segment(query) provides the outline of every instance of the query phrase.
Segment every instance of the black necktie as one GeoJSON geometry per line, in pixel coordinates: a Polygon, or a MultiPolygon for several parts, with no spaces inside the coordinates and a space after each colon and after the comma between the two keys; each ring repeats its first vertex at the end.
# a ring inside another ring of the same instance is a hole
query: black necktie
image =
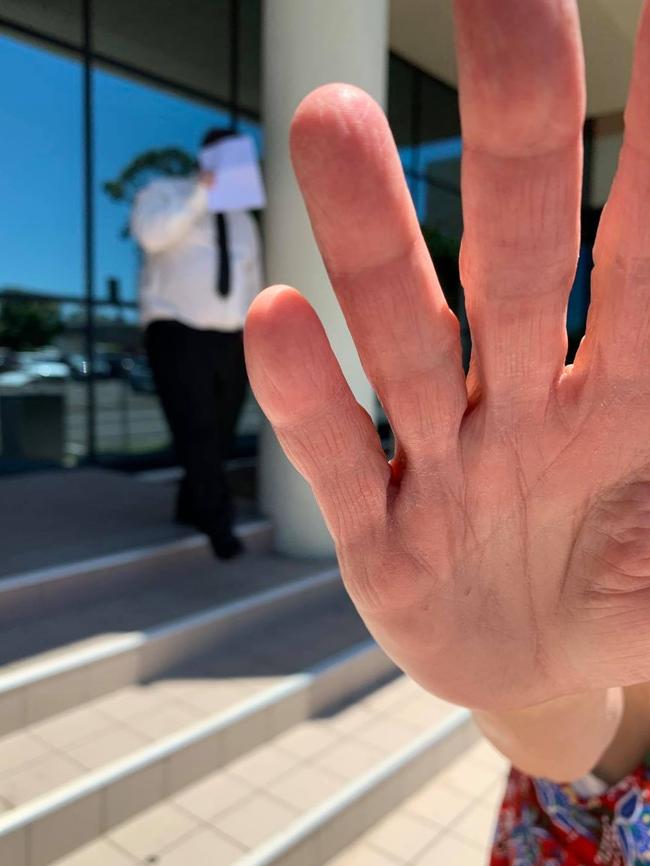
{"type": "Polygon", "coordinates": [[[220,295],[225,297],[229,294],[230,288],[230,267],[226,219],[223,213],[216,213],[216,228],[219,256],[219,265],[217,279],[217,288],[220,295]]]}

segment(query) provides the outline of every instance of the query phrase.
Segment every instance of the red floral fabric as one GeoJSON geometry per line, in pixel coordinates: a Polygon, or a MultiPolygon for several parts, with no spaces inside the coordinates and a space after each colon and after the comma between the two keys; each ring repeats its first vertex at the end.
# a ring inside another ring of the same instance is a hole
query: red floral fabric
{"type": "Polygon", "coordinates": [[[572,785],[562,785],[539,779],[533,779],[513,769],[510,774],[498,822],[489,866],[639,866],[650,863],[650,765],[647,761],[632,774],[599,796],[580,797],[572,785]]]}

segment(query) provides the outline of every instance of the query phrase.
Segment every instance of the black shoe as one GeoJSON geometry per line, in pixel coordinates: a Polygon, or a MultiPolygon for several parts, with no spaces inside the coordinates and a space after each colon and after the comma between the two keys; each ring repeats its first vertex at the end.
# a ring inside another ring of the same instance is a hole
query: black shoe
{"type": "Polygon", "coordinates": [[[229,535],[210,535],[209,538],[212,549],[216,557],[223,560],[229,560],[243,553],[244,547],[241,541],[235,536],[231,534],[229,535]]]}

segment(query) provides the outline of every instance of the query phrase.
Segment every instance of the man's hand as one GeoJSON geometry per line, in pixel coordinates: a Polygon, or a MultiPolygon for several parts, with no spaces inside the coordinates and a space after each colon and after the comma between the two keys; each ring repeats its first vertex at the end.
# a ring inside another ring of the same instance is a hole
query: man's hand
{"type": "Polygon", "coordinates": [[[370,417],[356,404],[313,309],[295,290],[279,286],[265,291],[251,307],[245,339],[252,385],[289,458],[310,483],[334,538],[346,587],[371,631],[392,658],[428,690],[458,703],[485,710],[523,707],[580,691],[650,680],[650,157],[650,16],[646,7],[637,50],[621,164],[597,237],[589,329],[573,366],[566,369],[566,306],[578,258],[584,88],[577,9],[573,0],[455,0],[464,148],[462,181],[464,222],[461,267],[474,350],[467,383],[461,365],[457,322],[445,302],[423,239],[384,115],[366,94],[346,85],[329,85],[309,95],[296,113],[291,135],[292,157],[323,258],[367,374],[386,411],[397,442],[395,458],[387,463],[370,417]]]}
{"type": "Polygon", "coordinates": [[[199,174],[199,184],[207,188],[211,187],[215,184],[216,175],[214,171],[202,170],[199,174]]]}

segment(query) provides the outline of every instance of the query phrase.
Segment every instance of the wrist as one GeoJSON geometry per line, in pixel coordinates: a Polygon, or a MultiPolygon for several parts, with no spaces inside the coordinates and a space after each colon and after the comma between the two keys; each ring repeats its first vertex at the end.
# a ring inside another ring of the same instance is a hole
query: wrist
{"type": "Polygon", "coordinates": [[[479,726],[488,739],[519,768],[530,775],[546,777],[559,781],[572,781],[592,771],[616,735],[623,713],[624,702],[622,688],[615,687],[565,696],[537,705],[521,709],[492,712],[477,711],[474,715],[479,726]]]}

